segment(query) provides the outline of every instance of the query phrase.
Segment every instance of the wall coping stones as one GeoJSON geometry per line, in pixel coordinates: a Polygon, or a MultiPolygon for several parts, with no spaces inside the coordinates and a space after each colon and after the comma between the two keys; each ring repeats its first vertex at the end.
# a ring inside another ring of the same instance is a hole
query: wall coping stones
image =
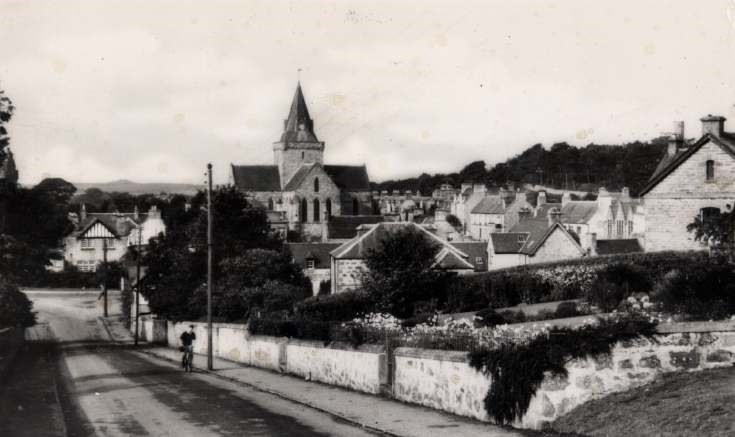
{"type": "Polygon", "coordinates": [[[656,331],[663,334],[674,333],[691,333],[714,332],[726,332],[735,331],[735,321],[701,321],[696,322],[686,322],[664,323],[656,326],[656,331]]]}
{"type": "Polygon", "coordinates": [[[397,357],[407,357],[429,359],[440,361],[446,361],[468,363],[468,352],[431,349],[425,349],[405,347],[400,347],[395,349],[394,355],[397,357]]]}
{"type": "Polygon", "coordinates": [[[357,347],[353,347],[353,345],[347,342],[332,342],[326,345],[321,341],[294,339],[288,339],[288,345],[293,345],[313,348],[324,349],[344,350],[352,352],[373,353],[380,354],[385,353],[385,346],[377,344],[363,344],[357,347]]]}

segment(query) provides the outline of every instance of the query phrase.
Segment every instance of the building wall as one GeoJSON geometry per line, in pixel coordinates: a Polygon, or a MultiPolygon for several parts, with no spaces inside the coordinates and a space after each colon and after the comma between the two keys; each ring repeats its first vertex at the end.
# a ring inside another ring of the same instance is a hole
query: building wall
{"type": "Polygon", "coordinates": [[[491,233],[498,232],[502,232],[504,228],[508,229],[505,225],[505,214],[470,214],[470,220],[468,228],[470,236],[474,239],[480,241],[488,241],[491,233]]]}
{"type": "Polygon", "coordinates": [[[304,268],[303,270],[306,277],[311,281],[313,294],[315,297],[318,293],[321,282],[330,280],[330,268],[304,268]]]}
{"type": "Polygon", "coordinates": [[[705,145],[644,196],[645,214],[645,251],[678,250],[696,250],[704,247],[694,240],[691,233],[687,232],[686,227],[699,214],[701,209],[707,207],[716,207],[724,211],[726,203],[732,205],[735,198],[735,159],[715,144],[711,142],[705,145]],[[715,164],[715,178],[713,182],[707,182],[705,176],[706,160],[713,160],[715,164]]]}
{"type": "MultiPolygon", "coordinates": [[[[92,244],[92,248],[86,249],[82,249],[81,244],[81,240],[74,237],[68,237],[65,239],[64,258],[67,263],[77,266],[82,262],[88,263],[91,262],[98,264],[102,262],[104,258],[103,251],[103,243],[102,239],[91,239],[92,244]]],[[[107,260],[110,262],[119,261],[126,252],[127,248],[127,240],[115,239],[114,248],[107,247],[107,260]]]]}
{"type": "Polygon", "coordinates": [[[527,258],[527,264],[534,264],[582,257],[583,253],[571,237],[566,234],[560,229],[556,228],[534,255],[527,258]]]}
{"type": "Polygon", "coordinates": [[[339,293],[345,291],[358,288],[361,284],[361,277],[366,268],[365,261],[358,259],[346,259],[334,260],[333,258],[334,273],[333,271],[332,284],[333,292],[339,293]]]}
{"type": "Polygon", "coordinates": [[[285,146],[282,142],[274,145],[274,155],[275,165],[278,166],[281,180],[281,187],[284,187],[291,179],[291,178],[301,165],[305,163],[316,163],[323,164],[323,157],[324,143],[309,143],[285,146]]]}
{"type": "Polygon", "coordinates": [[[488,270],[495,270],[522,265],[526,264],[526,255],[518,254],[498,254],[490,253],[490,258],[488,262],[488,270]]]}

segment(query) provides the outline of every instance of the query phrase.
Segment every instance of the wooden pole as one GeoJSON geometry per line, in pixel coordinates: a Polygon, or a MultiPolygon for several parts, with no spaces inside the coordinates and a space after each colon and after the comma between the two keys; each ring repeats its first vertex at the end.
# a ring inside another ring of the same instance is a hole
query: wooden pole
{"type": "Polygon", "coordinates": [[[140,262],[141,254],[142,232],[142,226],[138,224],[138,242],[136,256],[137,260],[136,265],[136,275],[135,298],[135,346],[138,346],[139,338],[139,306],[140,284],[140,262]]]}
{"type": "Polygon", "coordinates": [[[108,317],[108,307],[107,284],[108,273],[107,258],[107,244],[106,242],[107,238],[103,238],[103,266],[104,270],[103,275],[103,283],[102,287],[103,297],[103,302],[104,308],[103,313],[104,317],[108,317]]]}
{"type": "Polygon", "coordinates": [[[207,194],[207,214],[208,218],[207,225],[207,249],[208,253],[207,258],[207,315],[208,335],[207,342],[208,346],[207,365],[208,370],[213,370],[213,345],[212,306],[212,248],[213,225],[212,196],[212,165],[210,162],[207,166],[208,185],[207,194]]]}

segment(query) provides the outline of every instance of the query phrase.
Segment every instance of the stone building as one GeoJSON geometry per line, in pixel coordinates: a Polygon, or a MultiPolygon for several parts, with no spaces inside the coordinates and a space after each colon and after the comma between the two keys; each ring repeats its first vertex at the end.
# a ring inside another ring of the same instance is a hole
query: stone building
{"type": "Polygon", "coordinates": [[[473,208],[485,198],[488,194],[487,187],[483,184],[462,183],[459,190],[452,198],[449,209],[450,213],[459,219],[463,227],[465,232],[469,232],[470,214],[473,208]]]}
{"type": "Polygon", "coordinates": [[[318,140],[299,82],[292,102],[288,117],[284,122],[284,130],[279,141],[273,143],[274,165],[232,165],[231,182],[248,196],[250,200],[270,211],[284,212],[289,231],[296,233],[305,240],[321,240],[323,228],[322,222],[332,216],[351,215],[364,215],[373,213],[369,178],[365,166],[326,165],[323,161],[325,143],[318,140]]]}
{"type": "Polygon", "coordinates": [[[147,213],[138,213],[137,208],[131,213],[87,213],[83,203],[78,220],[74,225],[74,229],[64,240],[64,259],[67,264],[74,265],[81,271],[90,272],[96,270],[98,265],[106,258],[109,262],[118,261],[124,256],[129,246],[137,246],[139,240],[142,245],[147,245],[149,240],[167,231],[159,210],[154,206],[147,213]]]}
{"type": "Polygon", "coordinates": [[[530,210],[532,206],[527,200],[526,193],[518,191],[514,194],[511,192],[501,191],[497,194],[489,195],[483,198],[470,212],[470,219],[467,228],[469,235],[474,239],[480,241],[487,241],[491,233],[498,232],[505,232],[518,223],[521,210],[530,210]]]}
{"type": "Polygon", "coordinates": [[[646,251],[679,250],[693,250],[705,248],[703,244],[694,240],[693,235],[686,230],[687,225],[693,222],[697,216],[705,220],[716,217],[723,211],[730,209],[735,201],[735,134],[724,131],[725,117],[708,115],[702,118],[702,136],[691,144],[687,144],[681,131],[673,135],[666,152],[646,186],[642,189],[641,194],[644,201],[646,218],[644,247],[646,251]]]}

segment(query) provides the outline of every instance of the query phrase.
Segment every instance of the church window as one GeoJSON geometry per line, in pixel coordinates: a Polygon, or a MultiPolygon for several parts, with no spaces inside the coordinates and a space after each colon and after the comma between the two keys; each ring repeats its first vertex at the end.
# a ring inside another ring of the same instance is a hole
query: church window
{"type": "Polygon", "coordinates": [[[607,225],[607,230],[608,238],[611,238],[613,235],[613,222],[612,220],[608,220],[607,225]]]}
{"type": "Polygon", "coordinates": [[[316,178],[314,180],[314,192],[318,193],[319,191],[319,180],[320,179],[316,178]]]}
{"type": "Polygon", "coordinates": [[[313,202],[313,221],[316,222],[320,222],[320,203],[319,199],[314,199],[313,202]]]}
{"type": "Polygon", "coordinates": [[[706,182],[710,182],[714,181],[715,175],[714,162],[713,160],[710,160],[706,161],[706,182]]]}
{"type": "Polygon", "coordinates": [[[353,197],[352,202],[352,214],[355,215],[359,215],[359,204],[357,199],[353,197]]]}
{"type": "Polygon", "coordinates": [[[307,221],[308,207],[307,200],[302,198],[301,202],[300,213],[300,220],[303,224],[307,221]]]}
{"type": "Polygon", "coordinates": [[[301,154],[301,159],[303,160],[305,157],[305,153],[303,150],[301,154]]]}
{"type": "Polygon", "coordinates": [[[326,201],[326,213],[327,217],[331,217],[332,215],[332,203],[330,198],[327,198],[326,201]]]}
{"type": "Polygon", "coordinates": [[[621,237],[623,234],[623,221],[619,220],[617,222],[617,233],[618,237],[621,237]]]}
{"type": "Polygon", "coordinates": [[[269,198],[268,201],[268,210],[274,210],[274,202],[272,198],[269,198]]]}

